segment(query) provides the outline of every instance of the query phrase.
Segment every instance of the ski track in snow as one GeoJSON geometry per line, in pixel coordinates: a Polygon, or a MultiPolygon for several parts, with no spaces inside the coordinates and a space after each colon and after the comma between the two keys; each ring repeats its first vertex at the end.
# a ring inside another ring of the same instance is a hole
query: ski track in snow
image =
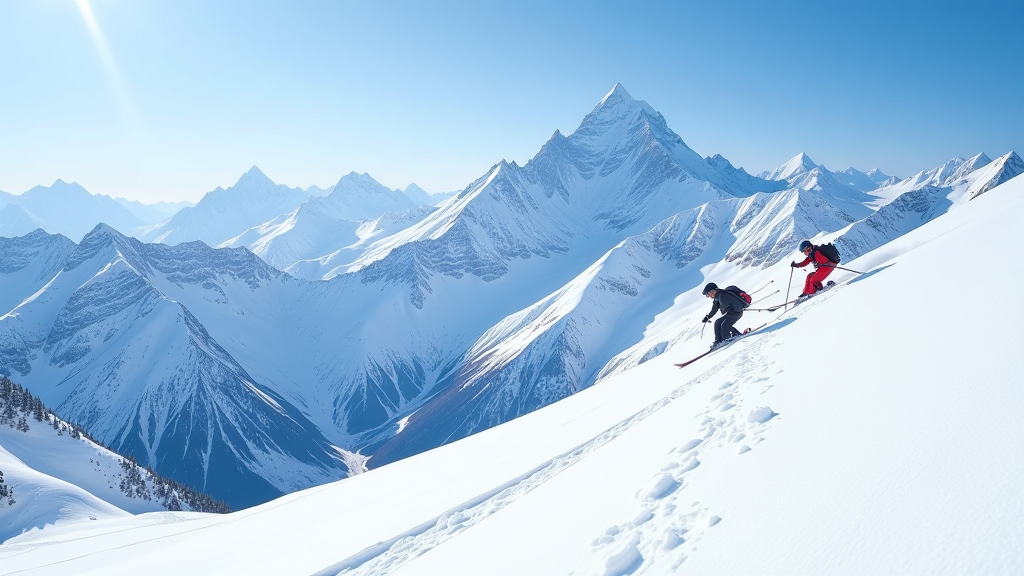
{"type": "Polygon", "coordinates": [[[687,495],[687,481],[691,475],[699,473],[702,460],[722,456],[729,451],[742,455],[764,440],[764,433],[777,414],[768,407],[757,404],[757,397],[772,387],[768,371],[772,364],[761,351],[774,340],[775,334],[768,332],[760,338],[751,339],[736,353],[724,359],[688,385],[692,386],[732,367],[736,370],[735,377],[725,381],[710,399],[706,408],[697,416],[700,425],[697,436],[670,450],[667,461],[637,493],[638,504],[636,513],[628,520],[609,527],[592,542],[594,556],[603,562],[582,573],[615,576],[647,572],[660,573],[677,570],[694,550],[705,532],[723,520],[687,495]]]}
{"type": "Polygon", "coordinates": [[[596,573],[607,575],[632,574],[645,570],[654,561],[667,554],[674,569],[682,563],[704,531],[720,521],[697,502],[685,503],[684,477],[699,466],[701,455],[714,450],[733,449],[742,454],[761,441],[767,425],[776,414],[766,407],[754,405],[745,397],[771,388],[755,386],[770,378],[763,376],[770,365],[759,353],[774,337],[770,332],[747,342],[706,372],[675,389],[666,396],[579,446],[548,461],[533,470],[404,533],[367,549],[319,572],[315,576],[386,575],[502,509],[592,453],[720,371],[738,365],[738,377],[724,385],[701,414],[701,438],[692,440],[674,449],[661,472],[637,493],[641,502],[637,514],[630,520],[609,528],[593,542],[595,555],[607,557],[604,567],[596,573]]]}

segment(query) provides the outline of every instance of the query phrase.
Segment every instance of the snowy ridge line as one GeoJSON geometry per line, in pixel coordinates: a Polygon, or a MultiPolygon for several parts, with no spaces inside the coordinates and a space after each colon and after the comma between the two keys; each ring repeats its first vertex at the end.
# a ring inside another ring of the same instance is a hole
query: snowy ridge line
{"type": "Polygon", "coordinates": [[[584,457],[615,439],[638,423],[667,405],[721,369],[726,362],[722,362],[706,372],[677,388],[661,399],[603,432],[591,440],[549,460],[536,468],[439,516],[390,539],[370,547],[338,563],[313,574],[311,576],[373,575],[390,574],[408,562],[425,553],[462,531],[480,522],[546,482],[584,457]]]}

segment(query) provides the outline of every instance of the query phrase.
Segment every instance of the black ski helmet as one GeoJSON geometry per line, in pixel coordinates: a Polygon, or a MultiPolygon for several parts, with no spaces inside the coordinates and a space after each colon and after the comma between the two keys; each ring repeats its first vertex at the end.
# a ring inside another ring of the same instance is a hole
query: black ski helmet
{"type": "Polygon", "coordinates": [[[805,240],[800,243],[799,247],[799,251],[803,252],[805,250],[812,247],[812,243],[808,240],[805,240]]]}
{"type": "Polygon", "coordinates": [[[706,296],[713,290],[718,290],[718,286],[714,283],[708,283],[704,288],[702,294],[706,296]]]}

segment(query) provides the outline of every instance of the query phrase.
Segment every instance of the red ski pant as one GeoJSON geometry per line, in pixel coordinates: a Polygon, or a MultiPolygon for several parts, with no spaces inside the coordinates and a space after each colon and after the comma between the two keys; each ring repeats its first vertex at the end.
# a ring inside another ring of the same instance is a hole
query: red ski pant
{"type": "Polygon", "coordinates": [[[822,289],[824,279],[834,270],[834,266],[821,266],[813,272],[807,275],[803,294],[813,294],[817,291],[822,289]]]}

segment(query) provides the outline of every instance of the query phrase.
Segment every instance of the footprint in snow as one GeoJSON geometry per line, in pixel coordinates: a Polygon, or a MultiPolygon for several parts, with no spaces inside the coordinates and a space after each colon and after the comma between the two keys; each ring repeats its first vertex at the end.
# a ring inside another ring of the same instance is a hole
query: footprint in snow
{"type": "Polygon", "coordinates": [[[747,419],[749,423],[753,423],[762,424],[767,422],[778,415],[770,407],[764,406],[752,411],[749,415],[747,419]]]}
{"type": "Polygon", "coordinates": [[[659,500],[675,491],[680,485],[671,474],[664,473],[649,481],[641,490],[639,494],[642,500],[659,500]]]}
{"type": "Polygon", "coordinates": [[[605,568],[601,576],[624,576],[632,574],[642,565],[644,559],[638,547],[640,543],[640,535],[635,535],[633,539],[609,556],[605,563],[605,568]]]}

